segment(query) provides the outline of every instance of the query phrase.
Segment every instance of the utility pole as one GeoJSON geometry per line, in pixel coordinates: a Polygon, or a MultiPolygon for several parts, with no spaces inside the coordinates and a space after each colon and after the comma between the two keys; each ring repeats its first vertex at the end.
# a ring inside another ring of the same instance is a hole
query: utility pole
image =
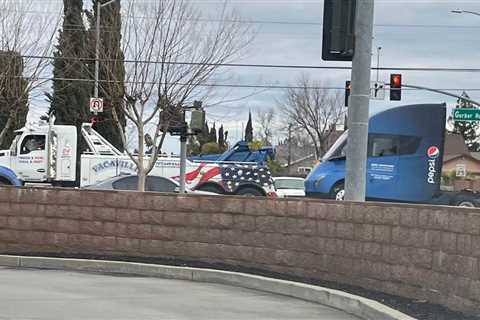
{"type": "Polygon", "coordinates": [[[355,25],[355,50],[353,60],[351,81],[352,85],[348,113],[348,124],[349,130],[347,146],[345,191],[345,199],[352,201],[365,201],[366,186],[368,130],[369,104],[370,96],[371,66],[373,30],[374,8],[374,0],[361,0],[357,2],[355,25]]]}
{"type": "Polygon", "coordinates": [[[95,78],[94,93],[94,97],[97,98],[99,97],[99,69],[100,43],[101,39],[100,35],[100,31],[101,23],[100,25],[101,17],[101,9],[111,4],[118,0],[111,0],[107,2],[102,4],[99,0],[97,3],[97,7],[96,28],[96,36],[95,59],[95,70],[94,74],[95,78]]]}
{"type": "Polygon", "coordinates": [[[377,84],[379,81],[379,73],[380,57],[380,50],[383,48],[380,46],[378,47],[377,48],[377,65],[376,80],[377,84]]]}
{"type": "Polygon", "coordinates": [[[288,173],[291,174],[291,167],[290,169],[291,163],[291,158],[292,150],[291,146],[292,142],[292,126],[291,122],[288,126],[288,155],[287,159],[288,173]]]}

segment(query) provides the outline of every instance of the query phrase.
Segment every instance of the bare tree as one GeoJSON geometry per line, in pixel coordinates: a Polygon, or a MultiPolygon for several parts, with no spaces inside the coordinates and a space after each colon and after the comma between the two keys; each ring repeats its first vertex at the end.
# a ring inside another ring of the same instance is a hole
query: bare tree
{"type": "MultiPolygon", "coordinates": [[[[124,92],[124,105],[120,108],[112,107],[113,117],[120,127],[119,112],[124,113],[128,121],[135,126],[138,155],[134,155],[130,150],[125,150],[137,167],[138,181],[138,190],[143,192],[146,177],[155,165],[169,127],[176,121],[184,106],[191,104],[196,97],[204,94],[199,87],[207,81],[212,82],[220,64],[227,63],[238,57],[251,40],[249,26],[235,21],[240,20],[224,5],[216,24],[207,23],[193,2],[185,0],[160,0],[151,2],[140,2],[130,1],[127,6],[128,15],[123,24],[122,50],[126,59],[125,87],[110,88],[109,92],[124,92]],[[145,155],[145,145],[147,139],[151,148],[148,156],[145,155]]],[[[120,82],[112,72],[107,79],[102,79],[102,86],[117,86],[120,82]]],[[[127,138],[122,127],[122,140],[124,145],[128,145],[127,138]]]]}
{"type": "Polygon", "coordinates": [[[0,132],[0,145],[4,143],[7,136],[11,135],[16,125],[23,125],[27,116],[29,100],[44,95],[41,89],[48,81],[42,76],[49,66],[49,61],[47,57],[52,53],[55,33],[60,21],[60,16],[44,15],[30,16],[29,12],[35,8],[35,0],[18,1],[0,0],[0,56],[3,66],[0,70],[0,90],[2,102],[1,115],[5,123],[0,132]]]}
{"type": "Polygon", "coordinates": [[[256,118],[258,119],[259,129],[258,137],[260,141],[262,141],[263,145],[272,145],[275,128],[275,110],[272,108],[265,110],[258,110],[256,113],[256,118]]]}
{"type": "Polygon", "coordinates": [[[306,132],[313,142],[317,159],[327,151],[329,138],[336,129],[336,125],[343,120],[345,109],[342,104],[340,92],[331,93],[326,90],[321,88],[320,82],[311,81],[306,75],[302,75],[297,84],[297,88],[290,88],[286,90],[284,101],[280,103],[284,113],[297,128],[306,132]]]}

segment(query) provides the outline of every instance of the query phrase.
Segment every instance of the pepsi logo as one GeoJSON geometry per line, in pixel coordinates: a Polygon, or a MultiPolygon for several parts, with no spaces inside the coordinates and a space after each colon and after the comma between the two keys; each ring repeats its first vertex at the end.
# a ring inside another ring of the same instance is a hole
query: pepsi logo
{"type": "Polygon", "coordinates": [[[431,159],[436,159],[440,155],[440,151],[438,147],[434,146],[432,146],[427,149],[427,156],[431,159]]]}

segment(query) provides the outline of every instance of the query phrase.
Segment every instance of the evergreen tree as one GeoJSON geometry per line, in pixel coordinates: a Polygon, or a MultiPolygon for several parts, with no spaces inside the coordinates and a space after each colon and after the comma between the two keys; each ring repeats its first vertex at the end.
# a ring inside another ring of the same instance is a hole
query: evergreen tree
{"type": "Polygon", "coordinates": [[[217,143],[217,135],[215,123],[214,123],[212,128],[211,129],[209,137],[209,142],[212,142],[217,143]]]}
{"type": "Polygon", "coordinates": [[[253,140],[253,130],[252,121],[251,112],[249,112],[249,117],[245,130],[245,141],[248,142],[252,142],[253,140]]]}
{"type": "MultiPolygon", "coordinates": [[[[50,102],[49,114],[55,114],[57,124],[72,125],[76,125],[78,137],[81,137],[81,123],[89,121],[89,100],[93,87],[91,82],[85,81],[69,81],[60,79],[83,79],[87,80],[91,79],[86,60],[74,58],[84,58],[88,56],[87,33],[82,17],[83,9],[83,0],[64,0],[64,17],[62,29],[59,32],[58,43],[54,52],[53,69],[54,80],[53,81],[53,93],[46,96],[50,102]],[[75,59],[64,59],[70,57],[75,59]]],[[[80,155],[86,148],[86,143],[80,138],[77,150],[77,181],[79,181],[80,173],[80,155]]]]}
{"type": "Polygon", "coordinates": [[[225,142],[225,138],[223,125],[221,125],[219,129],[218,136],[218,143],[219,147],[221,150],[225,150],[226,149],[225,142]]]}
{"type": "Polygon", "coordinates": [[[1,149],[8,149],[10,146],[15,134],[14,131],[23,127],[26,121],[28,110],[27,80],[23,79],[24,63],[20,53],[8,51],[0,51],[0,58],[0,89],[0,131],[5,130],[0,146],[1,149]]]}
{"type": "MultiPolygon", "coordinates": [[[[104,99],[104,112],[100,115],[101,119],[96,126],[96,130],[106,138],[110,142],[119,149],[123,151],[123,145],[117,124],[113,121],[112,108],[116,110],[123,129],[126,125],[125,116],[122,111],[124,102],[124,83],[125,76],[124,55],[121,48],[121,30],[122,26],[121,15],[121,5],[120,0],[118,0],[106,6],[101,8],[100,31],[100,64],[99,77],[100,81],[99,96],[104,99]]],[[[89,22],[91,27],[89,33],[89,38],[90,56],[94,58],[96,42],[96,33],[97,9],[98,3],[104,4],[110,0],[92,0],[93,4],[92,12],[89,13],[89,22]]],[[[94,59],[90,67],[91,74],[94,75],[94,59]]]]}
{"type": "Polygon", "coordinates": [[[207,121],[205,122],[203,131],[197,136],[197,141],[198,139],[200,149],[205,144],[209,142],[210,136],[210,132],[207,121]]]}
{"type": "MultiPolygon", "coordinates": [[[[469,151],[476,152],[480,150],[480,144],[478,139],[477,134],[479,127],[479,123],[475,121],[469,122],[458,121],[454,123],[452,132],[458,134],[462,135],[469,150],[469,151]]],[[[475,108],[474,105],[469,102],[462,99],[458,99],[457,104],[455,108],[475,108]]],[[[461,96],[468,99],[469,98],[468,94],[464,91],[461,96]]]]}

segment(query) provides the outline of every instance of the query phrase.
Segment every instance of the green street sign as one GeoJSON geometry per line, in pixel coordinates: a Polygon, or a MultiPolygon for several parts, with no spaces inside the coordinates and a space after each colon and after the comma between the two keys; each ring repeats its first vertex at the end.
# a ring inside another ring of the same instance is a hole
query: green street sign
{"type": "Polygon", "coordinates": [[[455,108],[457,109],[453,109],[453,120],[456,121],[480,121],[480,109],[468,108],[455,108]]]}

